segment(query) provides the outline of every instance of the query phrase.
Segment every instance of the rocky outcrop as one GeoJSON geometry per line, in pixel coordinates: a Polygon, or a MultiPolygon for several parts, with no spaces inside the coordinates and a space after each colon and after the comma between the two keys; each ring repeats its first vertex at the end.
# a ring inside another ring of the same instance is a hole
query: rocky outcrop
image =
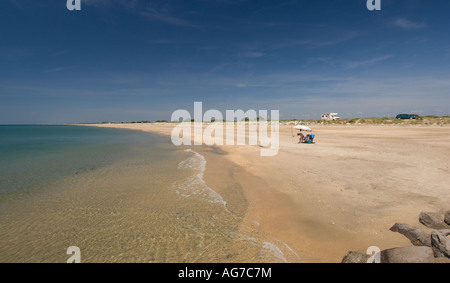
{"type": "Polygon", "coordinates": [[[444,218],[444,222],[448,225],[450,225],[450,211],[447,211],[444,218]]]}
{"type": "Polygon", "coordinates": [[[411,246],[409,247],[404,247],[389,249],[381,251],[381,263],[429,263],[434,261],[434,254],[432,248],[428,247],[420,246],[411,246]]]}
{"type": "Polygon", "coordinates": [[[400,223],[396,223],[395,225],[390,228],[391,231],[400,233],[410,240],[413,245],[416,246],[424,246],[431,247],[431,242],[430,235],[424,232],[418,228],[407,224],[400,223]]]}
{"type": "Polygon", "coordinates": [[[431,233],[431,243],[433,252],[435,257],[445,257],[450,258],[450,238],[448,237],[450,234],[450,230],[436,230],[431,233]]]}
{"type": "MultiPolygon", "coordinates": [[[[380,252],[380,261],[383,263],[450,263],[450,211],[446,211],[443,219],[436,214],[428,212],[421,212],[419,216],[419,222],[429,228],[436,229],[430,234],[425,232],[417,227],[402,223],[396,223],[389,230],[400,233],[409,239],[414,246],[393,248],[384,250],[380,252]]],[[[341,263],[365,263],[370,257],[369,255],[353,251],[346,254],[341,263]]]]}
{"type": "Polygon", "coordinates": [[[434,213],[426,212],[421,212],[419,216],[419,219],[420,223],[421,223],[427,227],[434,229],[450,229],[450,226],[448,225],[435,214],[434,213]]]}
{"type": "Polygon", "coordinates": [[[366,263],[370,256],[366,254],[360,252],[350,251],[344,256],[341,263],[366,263]]]}

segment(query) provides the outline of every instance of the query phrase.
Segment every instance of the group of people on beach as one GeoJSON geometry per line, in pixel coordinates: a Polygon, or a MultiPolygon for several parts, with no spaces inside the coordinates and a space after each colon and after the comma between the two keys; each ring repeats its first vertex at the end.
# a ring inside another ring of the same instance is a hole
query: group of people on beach
{"type": "Polygon", "coordinates": [[[306,136],[302,134],[300,130],[300,133],[296,134],[299,136],[299,142],[297,143],[311,143],[313,140],[315,136],[313,133],[309,134],[306,135],[306,136]]]}

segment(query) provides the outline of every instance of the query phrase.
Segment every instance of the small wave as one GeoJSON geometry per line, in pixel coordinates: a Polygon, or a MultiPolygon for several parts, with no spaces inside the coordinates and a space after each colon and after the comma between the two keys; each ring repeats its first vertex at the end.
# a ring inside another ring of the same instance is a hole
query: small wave
{"type": "Polygon", "coordinates": [[[234,232],[229,232],[228,234],[237,239],[243,241],[248,241],[257,244],[258,242],[258,240],[256,238],[249,236],[241,234],[234,232]]]}
{"type": "Polygon", "coordinates": [[[190,149],[186,149],[185,152],[190,152],[194,154],[194,156],[182,161],[178,164],[178,169],[192,169],[195,173],[194,175],[186,179],[182,182],[174,182],[173,187],[178,195],[185,197],[197,196],[206,201],[212,203],[218,203],[226,206],[226,203],[220,195],[211,188],[207,186],[203,178],[206,167],[206,161],[204,156],[190,149]]]}
{"type": "Polygon", "coordinates": [[[291,259],[296,258],[295,260],[301,260],[300,256],[291,248],[285,243],[277,239],[271,239],[278,244],[275,244],[267,241],[263,243],[260,255],[262,257],[272,256],[278,259],[282,262],[289,262],[286,258],[285,253],[287,253],[287,257],[291,259]]]}
{"type": "Polygon", "coordinates": [[[271,255],[283,262],[286,263],[288,262],[284,255],[284,254],[277,246],[272,243],[268,242],[264,242],[263,245],[261,252],[261,257],[266,257],[269,255],[271,255]]]}

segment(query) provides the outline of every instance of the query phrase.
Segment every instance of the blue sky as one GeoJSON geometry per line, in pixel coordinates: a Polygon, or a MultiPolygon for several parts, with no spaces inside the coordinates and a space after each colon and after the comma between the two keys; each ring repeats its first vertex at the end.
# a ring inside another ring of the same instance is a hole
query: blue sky
{"type": "Polygon", "coordinates": [[[344,117],[392,116],[401,113],[448,115],[450,110],[450,0],[382,0],[382,11],[367,11],[366,0],[296,0],[289,1],[261,0],[183,0],[162,1],[140,0],[81,0],[82,11],[67,11],[66,0],[2,0],[0,6],[0,123],[65,123],[170,119],[172,112],[178,109],[192,110],[195,101],[202,101],[204,109],[280,110],[281,119],[319,119],[321,113],[338,112],[344,117]]]}

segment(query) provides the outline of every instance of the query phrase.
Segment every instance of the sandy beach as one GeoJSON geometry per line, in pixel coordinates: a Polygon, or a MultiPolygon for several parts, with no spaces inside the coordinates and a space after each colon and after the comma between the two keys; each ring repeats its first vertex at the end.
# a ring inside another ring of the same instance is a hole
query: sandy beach
{"type": "Polygon", "coordinates": [[[157,263],[150,277],[204,280],[216,278],[269,278],[281,281],[281,276],[300,278],[296,263],[450,263],[450,16],[450,1],[398,1],[376,0],[342,1],[211,1],[91,0],[29,1],[7,0],[0,3],[1,34],[0,67],[0,263],[157,263]],[[267,277],[262,268],[236,269],[227,274],[207,264],[266,266],[281,263],[295,263],[292,275],[272,269],[267,277]],[[181,264],[171,275],[158,266],[165,263],[181,264]]]}
{"type": "MultiPolygon", "coordinates": [[[[347,251],[357,251],[365,253],[368,247],[376,246],[382,249],[412,245],[404,236],[392,232],[388,229],[397,222],[420,226],[418,216],[421,211],[443,213],[450,208],[450,195],[447,190],[450,179],[448,158],[450,154],[450,127],[431,126],[315,125],[313,129],[316,135],[315,144],[298,144],[296,134],[290,125],[280,125],[280,145],[278,155],[271,157],[261,157],[259,146],[217,146],[225,154],[205,155],[208,162],[204,178],[210,188],[220,188],[224,178],[217,178],[221,173],[221,163],[225,159],[235,165],[233,175],[242,187],[248,204],[244,220],[240,225],[240,235],[258,235],[278,241],[290,253],[283,253],[287,262],[340,262],[347,251]]],[[[170,135],[176,124],[166,123],[145,124],[96,124],[92,126],[132,129],[170,135]]],[[[226,199],[233,193],[219,190],[218,192],[226,199]]]]}

